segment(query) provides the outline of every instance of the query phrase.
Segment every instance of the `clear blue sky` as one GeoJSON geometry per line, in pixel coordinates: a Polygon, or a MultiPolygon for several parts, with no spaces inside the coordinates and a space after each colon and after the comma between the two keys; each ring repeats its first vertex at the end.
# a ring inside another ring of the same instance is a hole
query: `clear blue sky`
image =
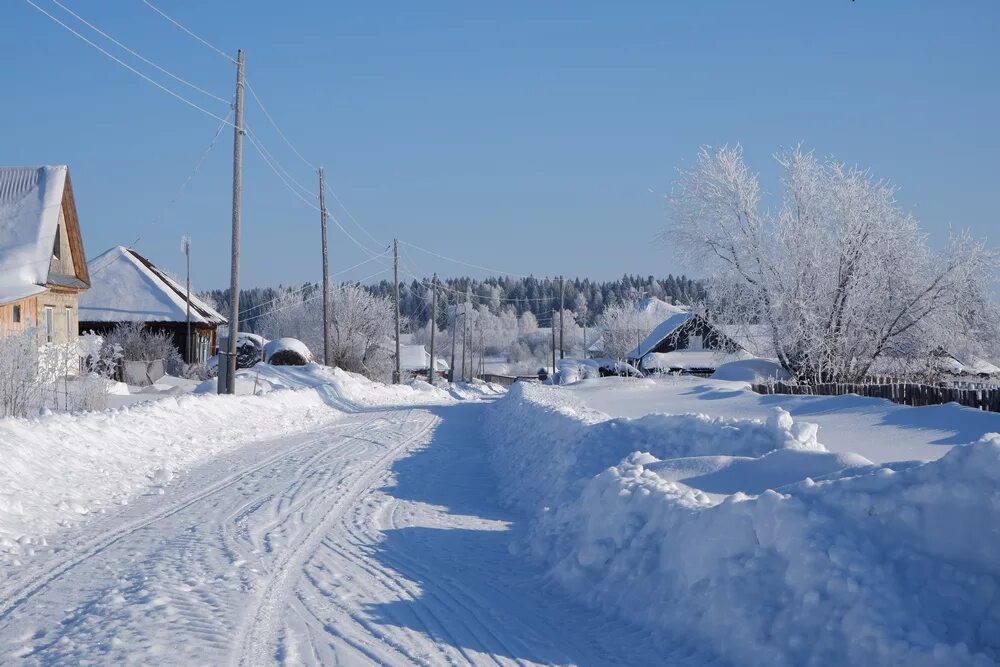
{"type": "MultiPolygon", "coordinates": [[[[996,193],[1000,150],[1000,1],[952,2],[909,0],[718,2],[391,2],[381,3],[159,0],[158,6],[224,50],[247,49],[248,78],[290,139],[313,162],[325,165],[330,183],[357,219],[379,240],[397,236],[451,256],[513,272],[614,277],[625,272],[660,275],[685,270],[655,238],[665,223],[665,201],[676,167],[690,162],[700,145],[741,142],[771,191],[778,188],[771,152],[796,142],[866,167],[900,185],[900,201],[920,219],[936,244],[944,240],[949,224],[997,237],[996,193]]],[[[193,236],[195,284],[202,289],[227,285],[232,132],[226,131],[176,205],[167,207],[219,124],[178,102],[96,52],[20,0],[7,0],[0,11],[1,161],[8,164],[67,163],[71,168],[88,256],[142,235],[137,248],[168,269],[181,270],[179,236],[193,236]]],[[[319,278],[318,215],[288,193],[247,144],[244,209],[243,286],[298,283],[319,278]]],[[[226,61],[182,33],[137,0],[61,2],[166,68],[225,98],[231,95],[235,73],[226,61]]],[[[287,169],[312,189],[316,177],[283,144],[251,100],[246,119],[287,169]]],[[[345,268],[367,257],[339,232],[332,232],[332,270],[345,268]]],[[[478,273],[407,249],[407,264],[419,273],[478,273]]],[[[171,83],[171,87],[223,116],[226,106],[171,83]]],[[[48,0],[35,2],[92,36],[48,0]]],[[[347,275],[358,280],[379,269],[370,263],[347,275]]],[[[369,240],[340,214],[359,239],[369,240]]]]}

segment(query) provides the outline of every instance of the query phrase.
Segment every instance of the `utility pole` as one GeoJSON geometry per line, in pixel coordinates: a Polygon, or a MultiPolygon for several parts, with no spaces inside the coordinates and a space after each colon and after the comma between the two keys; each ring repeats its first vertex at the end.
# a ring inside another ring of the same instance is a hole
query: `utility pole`
{"type": "Polygon", "coordinates": [[[555,314],[553,309],[551,313],[551,319],[550,323],[551,337],[552,363],[552,372],[551,376],[554,385],[554,380],[556,368],[556,348],[555,325],[555,314]]]}
{"type": "Polygon", "coordinates": [[[430,320],[430,360],[429,381],[433,386],[436,372],[435,351],[435,339],[436,321],[437,301],[436,278],[436,272],[432,279],[432,300],[430,320]]]}
{"type": "Polygon", "coordinates": [[[563,276],[560,276],[560,303],[559,320],[560,326],[559,339],[560,359],[564,359],[564,281],[563,276]]]}
{"type": "Polygon", "coordinates": [[[463,336],[462,359],[462,369],[461,378],[464,383],[466,376],[466,354],[468,331],[467,323],[468,319],[467,317],[468,307],[468,296],[466,296],[466,300],[463,306],[463,336]]]}
{"type": "Polygon", "coordinates": [[[454,376],[456,357],[456,334],[458,314],[458,304],[457,299],[453,311],[453,315],[451,325],[451,332],[452,336],[451,343],[451,359],[449,373],[450,382],[454,382],[454,376]]]}
{"type": "Polygon", "coordinates": [[[192,348],[191,319],[191,302],[190,279],[190,237],[185,234],[182,238],[182,248],[186,257],[186,341],[185,350],[187,363],[193,363],[192,348]]]}
{"type": "Polygon", "coordinates": [[[327,231],[327,210],[325,204],[325,178],[323,166],[318,168],[319,179],[319,195],[321,226],[322,266],[323,312],[323,341],[324,365],[330,366],[331,361],[331,326],[332,320],[330,298],[327,231]]]}
{"type": "Polygon", "coordinates": [[[398,384],[401,380],[400,337],[400,304],[399,289],[398,266],[398,239],[393,239],[393,262],[395,313],[395,367],[393,375],[393,383],[398,384]]]}
{"type": "Polygon", "coordinates": [[[229,322],[228,350],[226,354],[226,371],[224,378],[221,372],[219,378],[218,393],[234,394],[236,387],[235,381],[237,348],[239,327],[239,276],[241,207],[242,181],[242,149],[244,124],[245,52],[240,48],[237,53],[237,74],[234,109],[235,121],[234,130],[233,172],[231,267],[230,303],[231,308],[229,322]]]}

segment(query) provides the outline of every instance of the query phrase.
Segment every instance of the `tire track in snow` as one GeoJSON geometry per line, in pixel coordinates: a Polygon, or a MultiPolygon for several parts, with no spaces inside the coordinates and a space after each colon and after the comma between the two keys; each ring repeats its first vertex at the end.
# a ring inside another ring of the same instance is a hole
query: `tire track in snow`
{"type": "MultiPolygon", "coordinates": [[[[121,528],[109,531],[89,540],[77,549],[73,555],[47,568],[41,573],[33,576],[28,583],[11,591],[3,591],[4,602],[0,604],[0,622],[4,621],[17,609],[56,580],[109,547],[135,533],[176,514],[201,501],[234,485],[245,477],[256,473],[284,458],[321,442],[330,436],[326,434],[309,438],[292,448],[280,451],[251,466],[242,469],[194,493],[165,509],[129,523],[121,528]]],[[[326,428],[337,428],[346,425],[341,423],[333,423],[326,428]]],[[[368,422],[375,421],[376,417],[368,422]]]]}
{"type": "MultiPolygon", "coordinates": [[[[296,581],[292,574],[300,574],[302,567],[321,542],[326,531],[354,502],[370,489],[371,483],[384,472],[384,464],[431,429],[437,419],[425,412],[423,422],[417,430],[389,448],[369,464],[369,468],[358,471],[346,478],[347,491],[327,507],[322,518],[314,522],[296,542],[286,546],[286,552],[272,567],[267,584],[257,597],[257,604],[251,613],[237,644],[240,654],[238,661],[241,665],[267,664],[274,661],[278,632],[276,607],[289,602],[291,590],[296,581]]],[[[399,425],[405,425],[416,411],[410,409],[399,425]]]]}

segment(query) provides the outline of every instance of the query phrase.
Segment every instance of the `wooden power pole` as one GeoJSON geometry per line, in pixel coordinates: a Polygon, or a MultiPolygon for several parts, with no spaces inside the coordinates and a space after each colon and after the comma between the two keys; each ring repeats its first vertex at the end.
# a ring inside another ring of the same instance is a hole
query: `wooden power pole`
{"type": "Polygon", "coordinates": [[[466,300],[463,306],[463,335],[462,358],[462,371],[461,376],[463,382],[466,378],[466,352],[468,336],[467,318],[468,306],[468,297],[466,294],[466,300]]]}
{"type": "Polygon", "coordinates": [[[190,279],[190,246],[191,244],[189,235],[182,236],[182,248],[185,254],[186,260],[186,338],[185,353],[186,357],[185,361],[190,364],[194,362],[192,351],[191,318],[191,302],[190,279]]]}
{"type": "Polygon", "coordinates": [[[242,176],[242,149],[244,124],[245,52],[240,48],[237,53],[237,76],[234,109],[235,122],[234,130],[233,172],[231,266],[230,307],[228,346],[226,354],[226,363],[227,373],[219,375],[218,393],[234,394],[236,389],[237,352],[238,346],[240,286],[239,277],[242,176]]]}
{"type": "Polygon", "coordinates": [[[332,322],[330,294],[328,254],[327,211],[325,204],[325,178],[323,166],[318,168],[319,181],[319,195],[321,226],[322,264],[323,316],[323,341],[324,365],[330,366],[331,361],[331,328],[332,322]]]}
{"type": "Polygon", "coordinates": [[[453,309],[453,315],[451,323],[451,332],[452,336],[451,341],[451,357],[449,373],[449,379],[451,383],[455,381],[454,375],[456,359],[456,336],[458,313],[458,303],[457,298],[453,309]]]}
{"type": "Polygon", "coordinates": [[[432,280],[432,301],[430,319],[430,369],[428,375],[430,384],[434,384],[436,368],[435,357],[435,337],[436,323],[437,301],[436,278],[436,272],[432,280]]]}
{"type": "Polygon", "coordinates": [[[395,314],[395,366],[393,376],[393,383],[398,384],[401,380],[400,336],[401,335],[400,324],[400,302],[399,289],[398,266],[398,239],[393,239],[393,263],[395,314]]]}
{"type": "Polygon", "coordinates": [[[559,339],[560,360],[564,358],[564,280],[562,276],[560,276],[560,301],[559,322],[560,324],[559,339]]]}
{"type": "Polygon", "coordinates": [[[551,376],[553,385],[554,384],[554,380],[556,368],[556,347],[555,324],[555,314],[553,309],[552,311],[550,324],[551,336],[552,372],[551,376]]]}

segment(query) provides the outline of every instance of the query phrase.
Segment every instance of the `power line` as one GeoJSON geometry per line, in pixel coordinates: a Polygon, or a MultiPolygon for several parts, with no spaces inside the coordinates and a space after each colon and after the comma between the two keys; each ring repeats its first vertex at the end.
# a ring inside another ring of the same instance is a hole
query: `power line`
{"type": "MultiPolygon", "coordinates": [[[[210,143],[197,160],[193,169],[182,183],[172,198],[161,210],[158,216],[147,221],[146,225],[161,222],[165,214],[179,199],[189,184],[197,174],[208,155],[213,149],[232,114],[232,109],[217,129],[210,143]]],[[[113,257],[90,273],[91,277],[98,275],[111,264],[119,259],[122,255],[118,254],[113,257]]],[[[133,249],[142,238],[141,232],[126,248],[133,249]]]]}
{"type": "MultiPolygon", "coordinates": [[[[305,157],[290,140],[274,119],[250,83],[248,82],[247,87],[253,98],[270,124],[282,140],[288,147],[300,160],[314,171],[318,170],[318,167],[305,157]]],[[[378,246],[387,245],[382,241],[378,239],[358,221],[333,189],[327,183],[326,190],[332,197],[354,225],[378,246]]],[[[319,196],[300,185],[268,150],[269,157],[286,176],[301,189],[314,198],[319,196]]],[[[261,149],[264,147],[261,141],[261,149]]]]}
{"type": "Polygon", "coordinates": [[[237,61],[225,52],[201,37],[165,13],[147,0],[143,0],[144,4],[164,18],[190,36],[228,60],[235,65],[237,61]]]}
{"type": "Polygon", "coordinates": [[[232,126],[234,125],[222,117],[204,108],[173,91],[126,63],[57,18],[31,0],[25,0],[26,3],[98,51],[148,82],[191,107],[217,120],[232,126]]]}
{"type": "Polygon", "coordinates": [[[218,96],[192,83],[173,73],[137,52],[91,23],[63,4],[58,0],[50,0],[56,5],[85,25],[138,59],[151,66],[170,77],[194,90],[225,104],[231,104],[230,100],[218,96]]]}
{"type": "Polygon", "coordinates": [[[308,166],[315,171],[319,168],[304,157],[291,142],[277,124],[265,106],[256,93],[252,85],[248,81],[247,87],[253,98],[262,111],[269,122],[285,143],[295,154],[301,160],[308,166]]]}
{"type": "MultiPolygon", "coordinates": [[[[258,152],[266,164],[289,190],[299,199],[310,208],[318,212],[322,211],[318,206],[298,192],[292,184],[282,173],[268,157],[266,150],[259,144],[259,140],[253,135],[248,132],[247,137],[252,145],[258,152]]],[[[357,240],[339,221],[336,216],[331,215],[328,211],[329,218],[357,247],[372,256],[380,256],[383,254],[372,250],[357,240]]]]}

